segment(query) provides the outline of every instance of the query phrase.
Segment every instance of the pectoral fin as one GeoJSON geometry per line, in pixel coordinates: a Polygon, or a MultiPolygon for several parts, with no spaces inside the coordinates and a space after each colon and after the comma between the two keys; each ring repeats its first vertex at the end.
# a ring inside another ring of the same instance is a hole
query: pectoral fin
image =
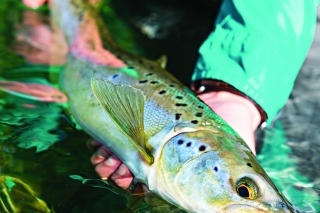
{"type": "Polygon", "coordinates": [[[146,148],[144,130],[144,113],[145,97],[141,90],[136,89],[128,85],[122,84],[114,84],[110,81],[98,78],[93,78],[91,81],[91,86],[94,94],[101,105],[116,124],[134,145],[138,149],[140,153],[149,164],[153,164],[153,157],[151,156],[146,148]]]}

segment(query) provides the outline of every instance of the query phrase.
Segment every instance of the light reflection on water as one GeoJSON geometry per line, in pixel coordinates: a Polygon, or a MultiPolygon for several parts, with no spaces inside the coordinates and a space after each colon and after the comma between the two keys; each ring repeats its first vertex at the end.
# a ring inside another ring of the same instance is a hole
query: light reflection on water
{"type": "MultiPolygon", "coordinates": [[[[183,212],[173,207],[167,205],[151,195],[143,199],[138,196],[130,196],[124,191],[114,188],[106,183],[99,181],[89,160],[93,151],[86,148],[86,142],[90,137],[75,126],[68,114],[66,104],[35,101],[0,91],[0,185],[15,193],[1,193],[0,213],[3,207],[16,206],[25,210],[44,212],[101,212],[183,212]],[[25,198],[29,202],[19,203],[18,198],[25,198]],[[130,204],[130,208],[126,208],[126,201],[130,204]]],[[[290,147],[298,146],[299,142],[292,141],[293,134],[287,134],[293,126],[288,125],[288,117],[293,110],[287,107],[282,118],[276,123],[274,128],[264,130],[264,144],[258,159],[283,194],[301,208],[314,210],[316,212],[320,212],[319,193],[320,180],[319,176],[311,176],[307,174],[302,174],[298,171],[308,171],[298,167],[309,166],[311,171],[318,162],[312,162],[307,165],[302,159],[306,156],[297,156],[297,150],[292,151],[290,147]],[[291,141],[291,146],[287,146],[289,137],[291,141]]],[[[40,65],[32,66],[25,64],[18,69],[6,68],[1,60],[1,76],[9,80],[37,83],[59,87],[57,81],[60,68],[40,65]]],[[[48,60],[61,63],[61,56],[48,60]]],[[[311,152],[310,143],[306,143],[303,147],[311,152]]],[[[25,56],[29,54],[30,49],[26,52],[18,48],[25,56]]],[[[132,43],[124,42],[129,48],[133,47],[132,43]]],[[[141,52],[140,48],[135,52],[141,52]]],[[[30,16],[34,19],[37,16],[30,16]]]]}

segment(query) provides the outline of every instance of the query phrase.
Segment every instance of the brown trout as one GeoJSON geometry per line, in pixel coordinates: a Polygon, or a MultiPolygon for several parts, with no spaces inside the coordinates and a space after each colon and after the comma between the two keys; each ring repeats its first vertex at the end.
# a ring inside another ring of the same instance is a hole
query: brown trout
{"type": "Polygon", "coordinates": [[[77,44],[78,38],[89,23],[94,23],[98,28],[105,50],[109,52],[116,62],[109,65],[101,65],[93,63],[71,51],[67,64],[61,75],[61,85],[69,100],[70,109],[77,122],[86,132],[116,154],[128,167],[134,175],[137,181],[146,184],[151,192],[155,193],[170,203],[188,212],[211,213],[235,212],[239,213],[278,212],[295,212],[288,201],[281,195],[246,144],[231,127],[217,115],[176,78],[166,71],[156,62],[132,55],[123,51],[115,43],[92,7],[83,0],[52,0],[51,4],[53,20],[62,30],[71,49],[77,44]]]}

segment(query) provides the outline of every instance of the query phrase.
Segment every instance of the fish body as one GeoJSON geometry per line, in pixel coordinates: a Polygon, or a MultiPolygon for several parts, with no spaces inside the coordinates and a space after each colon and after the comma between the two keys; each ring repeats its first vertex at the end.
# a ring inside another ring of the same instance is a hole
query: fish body
{"type": "Polygon", "coordinates": [[[53,20],[62,30],[71,48],[77,40],[76,38],[85,24],[94,21],[98,27],[104,46],[116,62],[111,65],[100,65],[71,53],[60,80],[61,85],[68,98],[71,112],[81,127],[90,135],[115,153],[128,167],[134,175],[136,180],[146,184],[150,190],[169,202],[189,212],[220,212],[293,212],[292,207],[278,191],[268,176],[258,163],[255,157],[246,144],[231,127],[217,115],[176,78],[162,68],[159,63],[124,52],[115,44],[98,17],[93,13],[93,9],[82,0],[51,0],[53,20]]]}

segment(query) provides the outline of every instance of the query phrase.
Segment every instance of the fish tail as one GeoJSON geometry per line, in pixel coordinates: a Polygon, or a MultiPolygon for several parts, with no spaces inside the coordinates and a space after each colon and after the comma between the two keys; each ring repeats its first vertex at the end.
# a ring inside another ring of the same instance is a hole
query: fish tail
{"type": "Polygon", "coordinates": [[[99,46],[99,45],[112,50],[119,49],[119,47],[116,43],[112,37],[110,33],[104,25],[103,22],[97,13],[97,9],[90,4],[87,0],[51,0],[50,3],[51,15],[53,22],[54,27],[61,29],[66,39],[69,46],[70,47],[77,43],[79,36],[84,32],[91,33],[92,38],[94,42],[93,45],[99,46]],[[97,30],[98,35],[94,34],[97,30]],[[100,39],[96,38],[99,37],[100,39]]]}

